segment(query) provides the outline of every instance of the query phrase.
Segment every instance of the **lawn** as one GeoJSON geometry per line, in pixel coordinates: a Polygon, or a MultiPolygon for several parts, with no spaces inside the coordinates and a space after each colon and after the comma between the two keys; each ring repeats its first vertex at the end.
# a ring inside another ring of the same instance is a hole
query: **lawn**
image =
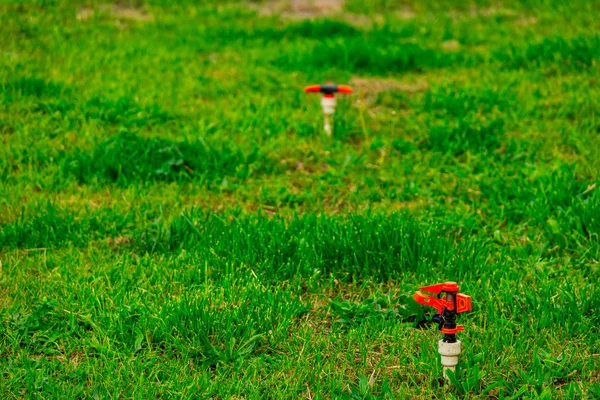
{"type": "Polygon", "coordinates": [[[265,0],[261,2],[146,0],[110,2],[83,0],[2,0],[0,10],[0,399],[213,398],[217,399],[530,398],[600,398],[600,17],[600,1],[511,1],[265,0]],[[418,330],[415,323],[432,313],[416,305],[411,296],[419,287],[454,280],[473,301],[473,311],[459,315],[463,348],[455,386],[444,386],[436,341],[442,336],[432,325],[418,330]],[[339,96],[332,137],[324,134],[319,96],[303,93],[303,86],[331,81],[353,86],[353,95],[339,96]]]}

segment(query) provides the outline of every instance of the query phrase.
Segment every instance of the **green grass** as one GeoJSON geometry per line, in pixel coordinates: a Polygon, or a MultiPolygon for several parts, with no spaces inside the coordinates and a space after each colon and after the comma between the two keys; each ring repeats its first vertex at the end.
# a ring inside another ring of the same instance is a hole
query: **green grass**
{"type": "Polygon", "coordinates": [[[526,1],[497,4],[489,1],[400,2],[383,0],[345,1],[342,12],[302,18],[285,2],[202,2],[151,0],[113,3],[33,0],[0,4],[0,347],[0,398],[566,398],[600,397],[600,212],[599,31],[597,2],[526,1]],[[415,329],[416,321],[431,314],[410,300],[418,287],[454,279],[473,300],[473,311],[460,316],[464,349],[455,386],[443,387],[435,328],[415,329]],[[339,99],[333,138],[323,135],[319,98],[302,93],[304,85],[329,81],[355,85],[355,94],[339,99]]]}

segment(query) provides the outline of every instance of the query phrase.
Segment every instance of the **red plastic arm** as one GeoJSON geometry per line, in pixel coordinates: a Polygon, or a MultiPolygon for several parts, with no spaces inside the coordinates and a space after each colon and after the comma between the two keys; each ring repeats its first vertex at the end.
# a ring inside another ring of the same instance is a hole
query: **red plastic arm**
{"type": "Polygon", "coordinates": [[[335,93],[349,94],[353,92],[353,90],[350,86],[344,85],[339,85],[328,83],[329,84],[316,85],[312,85],[305,87],[304,91],[308,93],[322,93],[325,95],[332,95],[335,93]]]}
{"type": "MultiPolygon", "coordinates": [[[[454,303],[447,301],[443,298],[436,298],[426,294],[417,291],[414,296],[415,301],[422,305],[434,307],[438,312],[442,312],[443,308],[446,308],[450,310],[454,310],[454,303]]],[[[447,282],[445,283],[437,284],[420,288],[420,290],[426,291],[430,293],[439,294],[443,292],[456,292],[459,290],[459,286],[454,282],[447,282]]],[[[456,304],[456,313],[460,313],[472,310],[471,297],[467,295],[457,293],[455,294],[456,304]]]]}
{"type": "Polygon", "coordinates": [[[438,312],[442,312],[443,308],[447,305],[445,299],[440,299],[424,294],[419,291],[416,291],[413,297],[416,302],[423,305],[428,306],[435,308],[438,312]]]}
{"type": "Polygon", "coordinates": [[[307,93],[317,93],[321,91],[321,85],[312,85],[307,87],[303,90],[307,93]]]}
{"type": "Polygon", "coordinates": [[[442,292],[458,292],[460,288],[459,287],[456,283],[457,282],[444,282],[446,283],[442,283],[424,287],[419,288],[419,289],[430,293],[439,294],[442,292]]]}

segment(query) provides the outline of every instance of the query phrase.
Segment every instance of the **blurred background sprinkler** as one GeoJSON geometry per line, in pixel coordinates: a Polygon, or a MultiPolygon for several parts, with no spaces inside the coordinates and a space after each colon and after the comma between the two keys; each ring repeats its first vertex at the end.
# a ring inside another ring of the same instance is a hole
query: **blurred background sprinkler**
{"type": "Polygon", "coordinates": [[[441,361],[443,368],[443,375],[448,383],[449,378],[447,372],[450,369],[454,375],[458,359],[461,352],[461,343],[456,337],[457,332],[464,330],[464,327],[456,324],[456,320],[457,314],[471,310],[471,297],[463,294],[458,293],[459,287],[456,282],[448,282],[419,288],[420,290],[437,295],[437,298],[417,291],[414,295],[414,300],[420,304],[432,307],[439,312],[433,316],[431,321],[425,321],[437,323],[439,328],[443,334],[443,339],[438,341],[438,351],[441,356],[441,361]]]}
{"type": "Polygon", "coordinates": [[[353,90],[350,86],[344,85],[337,85],[329,83],[321,85],[310,85],[303,90],[307,93],[322,93],[323,95],[321,102],[324,114],[324,129],[327,135],[332,135],[332,130],[330,117],[335,113],[336,103],[335,93],[351,94],[353,90]]]}

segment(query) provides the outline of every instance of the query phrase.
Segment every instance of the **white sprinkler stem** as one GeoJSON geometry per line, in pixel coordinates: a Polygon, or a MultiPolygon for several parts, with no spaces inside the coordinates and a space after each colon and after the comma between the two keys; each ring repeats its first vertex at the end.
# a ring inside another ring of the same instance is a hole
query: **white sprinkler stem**
{"type": "Polygon", "coordinates": [[[336,97],[325,97],[324,95],[321,99],[321,104],[323,109],[324,115],[324,129],[327,135],[332,135],[332,129],[330,121],[330,117],[334,114],[336,106],[336,97]]]}
{"type": "Polygon", "coordinates": [[[443,368],[443,375],[447,382],[449,379],[447,374],[447,370],[451,370],[454,374],[458,361],[458,357],[461,353],[461,342],[457,340],[457,342],[453,343],[444,342],[443,340],[438,340],[438,351],[441,356],[441,361],[443,368]]]}

